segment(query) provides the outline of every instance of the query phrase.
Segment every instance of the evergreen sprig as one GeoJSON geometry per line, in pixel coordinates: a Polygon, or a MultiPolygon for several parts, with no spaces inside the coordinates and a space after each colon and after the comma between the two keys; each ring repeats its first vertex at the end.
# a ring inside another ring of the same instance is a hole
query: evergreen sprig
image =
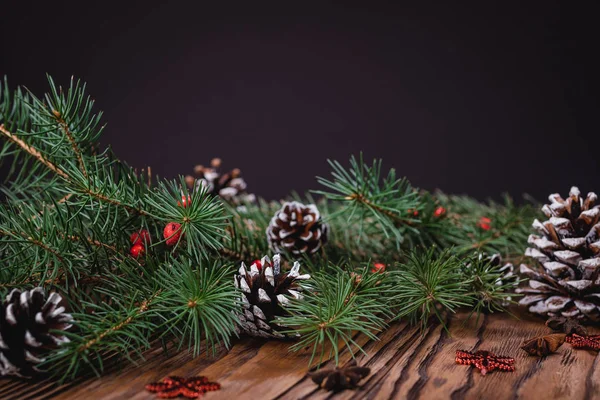
{"type": "Polygon", "coordinates": [[[361,347],[352,337],[357,333],[361,333],[372,339],[377,339],[376,333],[386,328],[386,317],[390,317],[390,311],[386,295],[391,292],[388,275],[369,272],[368,267],[356,272],[343,271],[331,266],[332,271],[318,273],[313,277],[312,288],[301,301],[292,301],[285,309],[291,315],[280,318],[275,322],[290,328],[289,333],[299,335],[299,340],[289,348],[294,352],[307,347],[312,347],[311,364],[318,352],[321,362],[329,349],[328,358],[334,358],[337,365],[340,344],[344,345],[353,355],[356,350],[362,351],[361,347]]]}
{"type": "MultiPolygon", "coordinates": [[[[74,329],[65,333],[71,340],[49,354],[44,366],[62,379],[73,378],[90,371],[101,374],[108,360],[120,357],[135,361],[154,343],[171,341],[197,355],[205,350],[215,352],[220,345],[229,346],[235,327],[240,295],[233,286],[231,263],[255,260],[270,252],[265,230],[281,202],[226,203],[201,187],[189,194],[182,178],[175,180],[155,179],[149,169],[138,172],[98,143],[105,126],[83,84],[73,79],[65,90],[48,77],[49,92],[39,97],[23,88],[9,89],[5,79],[0,85],[0,162],[10,163],[9,176],[1,189],[5,198],[0,205],[0,293],[37,286],[61,292],[74,319],[74,329]],[[143,230],[150,234],[138,259],[129,254],[131,234],[143,230]],[[166,223],[180,223],[182,236],[174,246],[168,246],[162,232],[166,223]]],[[[358,332],[372,339],[397,317],[424,325],[434,316],[443,322],[445,314],[464,307],[476,313],[502,311],[515,286],[487,256],[497,253],[510,260],[517,260],[523,252],[531,222],[537,213],[531,205],[519,206],[507,198],[504,203],[483,202],[467,197],[432,193],[412,187],[406,178],[398,178],[394,169],[384,172],[381,159],[366,164],[362,155],[351,158],[348,167],[331,160],[332,178],[317,178],[324,189],[315,192],[319,197],[293,195],[294,200],[316,204],[329,227],[329,242],[314,255],[303,255],[302,262],[314,276],[301,301],[292,299],[275,322],[285,326],[289,335],[299,335],[291,350],[312,348],[311,362],[329,357],[338,362],[340,345],[354,353],[363,349],[354,339],[358,332]],[[388,265],[384,273],[371,272],[371,259],[388,265]],[[490,219],[490,229],[480,223],[482,217],[490,219]],[[370,264],[359,269],[351,266],[370,264]]]]}
{"type": "Polygon", "coordinates": [[[510,302],[510,296],[514,297],[517,282],[505,276],[500,265],[493,265],[490,258],[480,253],[475,253],[465,257],[459,257],[451,248],[438,253],[433,247],[425,251],[415,251],[409,255],[407,261],[398,265],[394,276],[396,280],[396,293],[392,301],[398,312],[397,318],[406,318],[415,323],[419,322],[424,329],[433,314],[445,327],[446,314],[455,312],[462,307],[469,308],[478,315],[483,312],[505,311],[504,303],[510,302]]]}
{"type": "Polygon", "coordinates": [[[228,348],[230,344],[230,337],[235,333],[236,319],[234,313],[239,311],[239,293],[231,283],[232,268],[227,266],[215,265],[204,267],[200,265],[195,267],[189,262],[177,261],[172,266],[168,264],[160,269],[158,277],[164,285],[163,293],[156,311],[158,316],[165,321],[162,325],[165,329],[163,334],[167,339],[171,336],[176,338],[180,345],[187,343],[194,355],[199,355],[203,345],[214,353],[218,344],[222,344],[228,348]]]}
{"type": "Polygon", "coordinates": [[[408,317],[412,322],[420,322],[424,328],[430,316],[435,315],[443,324],[444,320],[443,310],[453,312],[460,307],[467,306],[472,302],[469,286],[471,282],[470,278],[465,279],[461,271],[462,261],[447,250],[438,255],[432,247],[424,252],[415,252],[410,254],[406,262],[398,266],[399,270],[394,276],[397,278],[396,293],[393,300],[393,304],[398,307],[398,318],[408,317]]]}
{"type": "Polygon", "coordinates": [[[365,224],[376,224],[382,233],[389,237],[393,237],[398,247],[402,242],[405,230],[413,229],[410,225],[418,221],[412,218],[414,212],[419,210],[418,194],[406,179],[398,179],[394,169],[390,169],[384,178],[382,174],[382,160],[374,160],[371,166],[365,163],[361,154],[358,161],[353,155],[350,160],[350,166],[347,171],[338,161],[328,161],[332,169],[333,181],[318,176],[317,181],[331,191],[315,191],[315,193],[324,195],[327,199],[343,203],[343,207],[332,214],[328,218],[344,217],[350,222],[358,226],[357,245],[365,235],[363,229],[365,224]]]}

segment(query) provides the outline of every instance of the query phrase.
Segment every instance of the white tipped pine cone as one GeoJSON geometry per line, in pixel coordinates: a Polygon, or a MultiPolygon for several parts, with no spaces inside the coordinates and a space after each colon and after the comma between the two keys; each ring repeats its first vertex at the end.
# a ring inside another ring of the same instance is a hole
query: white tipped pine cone
{"type": "Polygon", "coordinates": [[[266,231],[268,240],[273,250],[277,252],[282,252],[287,251],[296,255],[306,253],[312,254],[318,251],[327,240],[328,232],[328,226],[322,222],[319,211],[314,204],[305,205],[294,200],[293,202],[286,202],[283,206],[272,218],[266,231]]]}
{"type": "Polygon", "coordinates": [[[525,295],[519,303],[529,307],[530,312],[552,317],[560,316],[577,319],[584,322],[600,321],[600,206],[596,205],[597,194],[589,192],[585,198],[581,197],[578,188],[573,187],[565,200],[558,194],[549,195],[551,203],[543,206],[542,210],[549,219],[543,222],[535,220],[532,227],[540,233],[530,235],[528,242],[531,247],[527,249],[525,255],[537,260],[537,265],[529,266],[524,264],[520,265],[520,273],[529,278],[529,287],[520,289],[525,295]]]}
{"type": "Polygon", "coordinates": [[[194,182],[196,182],[196,188],[206,187],[209,194],[219,196],[225,200],[234,204],[241,204],[245,202],[255,202],[255,195],[246,192],[247,185],[245,181],[241,176],[241,171],[237,168],[225,173],[219,171],[222,161],[218,158],[214,158],[211,162],[211,167],[205,167],[201,165],[197,165],[194,169],[195,178],[190,175],[186,176],[186,183],[190,189],[194,189],[194,182]]]}
{"type": "Polygon", "coordinates": [[[44,290],[38,287],[29,291],[12,290],[4,303],[0,305],[0,376],[11,375],[30,377],[39,372],[38,365],[44,361],[44,356],[48,351],[70,340],[65,336],[53,331],[64,331],[70,328],[72,318],[70,314],[65,313],[65,308],[59,305],[62,299],[59,294],[53,293],[46,298],[44,290]]]}
{"type": "Polygon", "coordinates": [[[234,285],[242,291],[242,314],[238,314],[240,331],[252,336],[268,338],[286,338],[281,332],[284,328],[277,325],[272,321],[277,317],[285,315],[284,305],[289,301],[288,297],[302,299],[300,281],[311,279],[309,274],[299,275],[300,264],[296,261],[289,273],[281,273],[281,261],[278,253],[273,258],[273,262],[266,256],[252,264],[248,271],[243,261],[238,274],[234,276],[234,285]]]}

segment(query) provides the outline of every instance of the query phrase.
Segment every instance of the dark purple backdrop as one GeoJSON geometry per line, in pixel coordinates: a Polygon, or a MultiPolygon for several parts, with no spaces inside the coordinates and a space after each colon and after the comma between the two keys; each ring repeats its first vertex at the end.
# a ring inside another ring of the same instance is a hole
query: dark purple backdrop
{"type": "Polygon", "coordinates": [[[271,198],[318,187],[313,176],[327,174],[326,158],[344,160],[362,150],[369,157],[379,157],[419,187],[469,194],[482,198],[507,191],[518,197],[525,191],[540,199],[557,190],[565,194],[574,183],[584,190],[600,190],[598,175],[598,95],[591,82],[600,70],[594,61],[598,48],[594,11],[588,8],[549,1],[530,6],[483,2],[486,6],[458,6],[445,2],[361,7],[328,3],[280,2],[273,4],[249,1],[207,6],[201,1],[152,6],[150,2],[120,2],[118,9],[101,2],[36,3],[12,1],[2,5],[0,24],[0,74],[7,74],[13,84],[25,84],[37,93],[44,89],[46,71],[66,85],[71,74],[84,79],[109,125],[102,142],[111,144],[120,156],[136,167],[151,165],[158,174],[169,177],[189,172],[195,163],[207,163],[213,155],[223,157],[225,166],[242,168],[252,191],[271,198]]]}

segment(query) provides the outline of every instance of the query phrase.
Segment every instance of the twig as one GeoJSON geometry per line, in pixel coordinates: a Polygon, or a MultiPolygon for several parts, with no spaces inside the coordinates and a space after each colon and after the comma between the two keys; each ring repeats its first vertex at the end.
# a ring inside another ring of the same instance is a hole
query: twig
{"type": "Polygon", "coordinates": [[[56,119],[59,125],[67,137],[75,154],[79,164],[80,170],[87,179],[88,177],[87,173],[80,150],[66,122],[61,115],[57,110],[53,110],[52,113],[56,119]]]}
{"type": "Polygon", "coordinates": [[[401,217],[395,213],[389,210],[385,209],[378,205],[372,202],[362,194],[358,193],[354,193],[346,197],[347,200],[355,200],[384,214],[398,222],[403,223],[407,225],[413,225],[411,222],[401,217]]]}
{"type": "Polygon", "coordinates": [[[60,253],[46,245],[46,244],[29,236],[24,233],[11,232],[0,229],[0,235],[7,236],[18,237],[25,241],[29,242],[51,253],[56,256],[63,265],[65,262],[64,258],[60,254],[60,253]]]}
{"type": "Polygon", "coordinates": [[[108,335],[121,329],[133,321],[137,317],[149,309],[150,305],[155,298],[161,293],[161,289],[148,299],[144,300],[136,311],[135,314],[131,315],[124,320],[102,332],[93,339],[89,340],[78,348],[78,352],[83,352],[87,350],[108,335]]]}
{"type": "MultiPolygon", "coordinates": [[[[11,141],[20,147],[25,151],[37,159],[44,165],[67,181],[71,181],[71,179],[67,173],[51,162],[45,159],[39,151],[26,143],[4,128],[4,124],[0,124],[0,132],[11,141]]],[[[127,209],[138,214],[147,216],[151,214],[141,209],[122,203],[115,199],[110,198],[99,193],[87,189],[83,192],[102,201],[126,208],[127,209]]],[[[67,197],[66,197],[60,200],[66,201],[67,197]]]]}
{"type": "Polygon", "coordinates": [[[45,159],[40,152],[12,134],[11,132],[7,130],[3,124],[0,124],[0,133],[1,133],[14,143],[19,146],[25,151],[35,158],[44,165],[57,174],[63,178],[69,181],[69,176],[61,169],[51,162],[45,159]]]}

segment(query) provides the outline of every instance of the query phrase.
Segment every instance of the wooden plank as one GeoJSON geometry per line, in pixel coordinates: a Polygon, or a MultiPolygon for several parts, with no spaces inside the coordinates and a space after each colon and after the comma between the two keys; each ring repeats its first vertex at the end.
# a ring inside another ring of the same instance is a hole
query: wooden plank
{"type": "MultiPolygon", "coordinates": [[[[371,374],[362,381],[358,389],[335,394],[320,390],[307,376],[310,348],[294,354],[288,351],[290,343],[252,339],[237,339],[230,351],[220,350],[215,358],[195,357],[186,352],[178,352],[173,349],[166,355],[159,346],[145,353],[146,361],[139,365],[109,369],[101,379],[90,379],[59,385],[51,381],[32,381],[13,379],[0,380],[0,399],[30,399],[45,398],[68,399],[153,399],[157,397],[144,390],[145,385],[169,375],[204,375],[222,384],[222,390],[205,394],[205,399],[333,399],[337,400],[360,399],[479,399],[483,398],[506,399],[528,399],[551,398],[585,399],[600,398],[600,359],[597,352],[572,349],[569,344],[562,345],[557,354],[542,358],[528,356],[520,347],[525,339],[550,332],[540,320],[520,310],[515,311],[522,320],[517,320],[507,314],[486,315],[478,321],[464,312],[453,315],[447,320],[448,332],[434,319],[425,331],[402,323],[394,323],[373,342],[360,334],[355,338],[364,348],[368,355],[356,354],[358,362],[371,368],[371,374]],[[472,350],[482,349],[514,357],[516,361],[516,371],[511,373],[494,371],[483,377],[475,368],[454,364],[455,353],[457,349],[472,350]]],[[[347,349],[341,349],[340,361],[343,366],[353,357],[347,349]]],[[[329,367],[333,362],[325,360],[322,367],[329,367]]]]}

